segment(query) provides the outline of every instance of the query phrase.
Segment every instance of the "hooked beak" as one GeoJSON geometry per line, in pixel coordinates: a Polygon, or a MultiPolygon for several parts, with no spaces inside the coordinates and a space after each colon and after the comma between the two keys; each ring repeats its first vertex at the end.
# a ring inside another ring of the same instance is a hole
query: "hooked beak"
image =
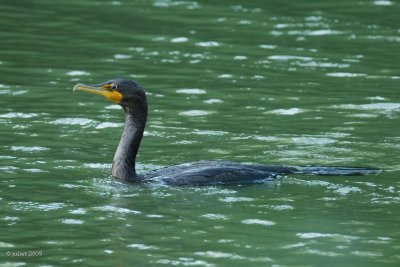
{"type": "Polygon", "coordinates": [[[78,83],[73,88],[74,92],[78,91],[82,91],[86,92],[103,96],[107,99],[117,104],[121,102],[122,98],[122,94],[115,90],[111,89],[109,84],[95,85],[89,85],[78,83]]]}

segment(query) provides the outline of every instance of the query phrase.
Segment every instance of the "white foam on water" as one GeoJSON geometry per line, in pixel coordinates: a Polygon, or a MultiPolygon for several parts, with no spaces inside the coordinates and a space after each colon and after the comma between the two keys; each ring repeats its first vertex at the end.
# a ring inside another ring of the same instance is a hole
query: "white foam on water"
{"type": "Polygon", "coordinates": [[[14,112],[10,112],[12,113],[0,114],[0,118],[31,118],[39,116],[38,114],[34,113],[28,113],[14,112]]]}
{"type": "Polygon", "coordinates": [[[171,42],[174,43],[180,43],[187,42],[189,39],[186,37],[178,37],[171,39],[171,42]]]}
{"type": "Polygon", "coordinates": [[[199,216],[201,217],[213,220],[226,220],[229,218],[226,216],[221,214],[217,214],[209,213],[211,214],[206,214],[199,216]]]}
{"type": "Polygon", "coordinates": [[[303,67],[313,67],[330,68],[346,68],[350,67],[350,64],[346,64],[340,63],[342,64],[337,63],[325,62],[321,62],[309,61],[307,62],[297,62],[296,65],[303,67]]]}
{"type": "Polygon", "coordinates": [[[293,210],[294,208],[293,206],[287,205],[271,205],[270,208],[274,210],[280,210],[278,211],[285,210],[293,210]]]}
{"type": "Polygon", "coordinates": [[[271,226],[276,224],[275,222],[267,220],[253,219],[247,219],[242,221],[243,224],[255,224],[267,226],[271,226]]]}
{"type": "Polygon", "coordinates": [[[227,134],[228,134],[228,132],[220,131],[204,130],[197,130],[193,131],[194,134],[203,135],[208,135],[221,136],[227,134]]]}
{"type": "Polygon", "coordinates": [[[98,124],[95,128],[97,129],[114,128],[119,128],[123,127],[124,124],[122,123],[106,122],[102,122],[98,124]]]}
{"type": "Polygon", "coordinates": [[[34,146],[30,147],[26,146],[12,146],[9,148],[13,151],[17,151],[30,152],[35,152],[46,151],[50,149],[46,147],[34,146]]]}
{"type": "Polygon", "coordinates": [[[150,214],[146,215],[146,217],[151,218],[163,218],[164,216],[165,215],[153,214],[150,214]]]}
{"type": "Polygon", "coordinates": [[[177,114],[184,116],[203,116],[208,115],[214,113],[210,111],[198,110],[189,110],[187,111],[180,112],[177,114]]]}
{"type": "Polygon", "coordinates": [[[372,3],[375,5],[382,6],[391,6],[393,3],[391,1],[385,0],[376,0],[372,3]]]}
{"type": "Polygon", "coordinates": [[[116,59],[128,59],[132,58],[132,55],[122,54],[115,54],[114,57],[116,59]]]}
{"type": "MultiPolygon", "coordinates": [[[[0,90],[0,95],[8,94],[11,95],[20,95],[24,94],[28,92],[27,90],[14,90],[7,89],[3,90],[0,90]]],[[[0,84],[0,88],[2,88],[1,85],[0,84]]],[[[3,87],[3,88],[7,88],[8,87],[3,87]]]]}
{"type": "Polygon", "coordinates": [[[90,75],[90,73],[85,71],[75,70],[74,71],[70,71],[66,73],[66,75],[73,76],[86,76],[90,75]]]}
{"type": "Polygon", "coordinates": [[[265,79],[265,77],[261,75],[255,75],[250,79],[259,80],[265,79]]]}
{"type": "Polygon", "coordinates": [[[121,106],[119,105],[110,105],[106,107],[105,108],[105,109],[118,110],[122,109],[121,108],[121,106]]]}
{"type": "Polygon", "coordinates": [[[163,259],[157,260],[156,263],[165,265],[170,266],[181,266],[179,265],[186,266],[198,266],[211,267],[215,267],[216,265],[208,263],[208,262],[201,260],[196,260],[192,258],[181,257],[175,260],[165,259],[163,259]]]}
{"type": "Polygon", "coordinates": [[[387,98],[379,96],[375,96],[373,97],[368,97],[365,99],[372,100],[381,100],[382,101],[387,100],[387,98]]]}
{"type": "Polygon", "coordinates": [[[356,256],[367,257],[379,257],[383,256],[383,254],[379,252],[363,251],[353,251],[350,253],[356,256]]]}
{"type": "Polygon", "coordinates": [[[295,235],[302,239],[306,239],[325,238],[331,238],[337,240],[335,241],[351,242],[351,241],[359,239],[359,237],[347,235],[338,234],[326,233],[308,232],[310,233],[298,233],[295,235]]]}
{"type": "Polygon", "coordinates": [[[223,252],[211,251],[205,251],[203,252],[195,252],[194,254],[199,256],[203,256],[211,258],[221,258],[238,259],[243,259],[245,258],[236,254],[223,252]]]}
{"type": "Polygon", "coordinates": [[[234,60],[246,60],[247,58],[247,56],[244,56],[238,55],[234,57],[234,60]]]}
{"type": "Polygon", "coordinates": [[[299,243],[291,244],[281,247],[284,249],[286,249],[297,248],[306,246],[306,244],[301,242],[299,243]]]}
{"type": "Polygon", "coordinates": [[[85,214],[88,212],[83,208],[77,208],[79,209],[71,210],[68,212],[71,214],[85,214]]]}
{"type": "Polygon", "coordinates": [[[73,219],[63,219],[60,221],[64,224],[83,224],[84,222],[83,220],[73,219]]]}
{"type": "Polygon", "coordinates": [[[155,250],[159,248],[155,246],[153,246],[143,244],[130,244],[126,246],[129,248],[133,248],[141,250],[155,250]]]}
{"type": "Polygon", "coordinates": [[[333,191],[335,192],[342,195],[346,195],[350,193],[357,193],[361,192],[361,189],[356,187],[346,186],[340,186],[335,190],[333,191]]]}
{"type": "MultiPolygon", "coordinates": [[[[0,248],[12,248],[16,246],[10,243],[2,242],[0,240],[0,248]]],[[[9,266],[13,266],[15,265],[11,265],[9,266]]]]}
{"type": "Polygon", "coordinates": [[[19,217],[11,216],[6,216],[0,219],[3,219],[1,220],[10,221],[17,221],[21,219],[19,217]]]}
{"type": "Polygon", "coordinates": [[[359,106],[363,109],[371,110],[378,109],[390,111],[393,110],[400,109],[400,103],[373,103],[369,104],[364,104],[359,106]]]}
{"type": "Polygon", "coordinates": [[[362,113],[356,113],[354,114],[345,115],[348,117],[359,118],[374,118],[378,117],[378,114],[374,114],[362,113]]]}
{"type": "Polygon", "coordinates": [[[272,55],[274,56],[269,56],[268,59],[280,61],[296,60],[309,61],[313,60],[313,58],[309,57],[298,56],[286,55],[272,55]]]}
{"type": "Polygon", "coordinates": [[[256,200],[254,198],[242,197],[226,197],[224,198],[220,198],[218,199],[222,202],[232,203],[241,202],[248,202],[256,200]]]}
{"type": "Polygon", "coordinates": [[[332,35],[343,34],[343,32],[339,31],[337,31],[329,29],[322,29],[320,30],[308,31],[307,30],[305,35],[311,36],[315,36],[332,35]]]}
{"type": "Polygon", "coordinates": [[[207,93],[206,90],[202,89],[194,88],[189,89],[185,88],[186,89],[180,89],[176,90],[177,93],[188,94],[205,94],[207,93]]]}
{"type": "Polygon", "coordinates": [[[302,113],[306,111],[306,110],[298,108],[292,108],[288,109],[277,109],[265,112],[267,113],[279,115],[294,115],[302,113]]]}
{"type": "Polygon", "coordinates": [[[42,170],[37,168],[26,168],[22,170],[27,172],[34,173],[46,172],[42,170]]]}
{"type": "Polygon", "coordinates": [[[111,168],[111,163],[86,163],[82,165],[88,168],[98,169],[102,169],[111,168]]]}
{"type": "Polygon", "coordinates": [[[218,78],[227,79],[227,78],[231,78],[234,76],[231,74],[221,74],[223,75],[219,75],[218,78]]]}
{"type": "Polygon", "coordinates": [[[50,124],[65,125],[78,125],[82,126],[91,124],[95,122],[94,120],[85,118],[62,118],[49,122],[50,124]]]}
{"type": "Polygon", "coordinates": [[[355,73],[339,72],[335,72],[333,73],[327,73],[326,76],[333,77],[347,78],[356,77],[364,77],[368,75],[361,73],[355,73]]]}
{"type": "Polygon", "coordinates": [[[305,136],[307,137],[293,137],[291,138],[294,143],[304,145],[326,145],[331,144],[337,142],[337,140],[325,137],[312,137],[305,136]]]}
{"type": "Polygon", "coordinates": [[[220,46],[220,43],[213,41],[207,41],[205,42],[198,42],[195,44],[196,46],[205,47],[216,47],[220,46]]]}
{"type": "Polygon", "coordinates": [[[37,210],[42,211],[51,211],[60,209],[66,206],[67,205],[63,203],[59,203],[55,202],[43,204],[36,202],[32,202],[28,201],[30,202],[12,202],[8,203],[13,207],[14,210],[25,211],[37,210]]]}
{"type": "MultiPolygon", "coordinates": [[[[272,136],[254,136],[253,139],[261,141],[278,141],[279,139],[278,137],[272,136]]],[[[253,137],[249,136],[247,137],[240,138],[242,139],[249,139],[253,137]]],[[[239,140],[241,139],[239,138],[234,138],[236,139],[232,139],[234,140],[238,139],[239,140]]]]}
{"type": "Polygon", "coordinates": [[[376,110],[391,111],[395,110],[400,109],[400,103],[391,103],[384,102],[380,103],[374,103],[357,105],[355,104],[347,104],[337,105],[331,106],[334,108],[346,109],[365,110],[376,110]]]}
{"type": "Polygon", "coordinates": [[[308,249],[307,247],[307,249],[302,252],[302,253],[309,254],[313,254],[322,256],[335,257],[339,256],[343,256],[344,255],[339,253],[328,251],[323,251],[315,249],[308,249]]]}
{"type": "Polygon", "coordinates": [[[132,213],[133,214],[140,214],[142,213],[138,211],[125,208],[117,207],[109,205],[104,205],[106,206],[101,206],[93,208],[96,210],[111,212],[121,213],[126,214],[132,213]]]}
{"type": "Polygon", "coordinates": [[[276,45],[262,44],[258,46],[261,48],[266,49],[274,49],[278,46],[276,45]]]}
{"type": "Polygon", "coordinates": [[[207,104],[222,103],[225,101],[218,99],[210,99],[202,101],[207,104]]]}

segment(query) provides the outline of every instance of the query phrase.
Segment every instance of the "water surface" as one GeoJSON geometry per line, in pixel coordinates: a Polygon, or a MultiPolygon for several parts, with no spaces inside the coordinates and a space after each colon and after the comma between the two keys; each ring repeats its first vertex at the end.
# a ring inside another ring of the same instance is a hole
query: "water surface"
{"type": "Polygon", "coordinates": [[[0,34],[0,141],[0,266],[66,266],[76,264],[87,266],[320,266],[326,264],[337,266],[398,266],[400,259],[400,211],[399,62],[400,29],[398,22],[399,4],[393,1],[336,1],[332,3],[317,1],[218,1],[61,1],[5,1],[1,3],[0,34]],[[136,79],[147,89],[150,115],[139,157],[138,170],[144,171],[192,160],[214,159],[265,164],[367,166],[382,168],[383,172],[377,176],[349,177],[288,176],[269,183],[243,186],[181,187],[157,187],[122,184],[110,178],[111,161],[121,132],[123,114],[119,107],[92,95],[72,93],[73,84],[80,82],[100,82],[116,77],[136,79]],[[39,251],[41,256],[20,256],[7,253],[39,251]]]}

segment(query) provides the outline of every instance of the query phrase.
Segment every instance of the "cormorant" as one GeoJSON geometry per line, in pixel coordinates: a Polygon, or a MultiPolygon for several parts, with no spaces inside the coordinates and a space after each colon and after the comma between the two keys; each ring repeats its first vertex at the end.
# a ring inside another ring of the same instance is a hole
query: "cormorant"
{"type": "Polygon", "coordinates": [[[175,185],[201,185],[224,184],[247,183],[271,180],[282,174],[338,175],[354,175],[377,174],[381,170],[369,168],[349,167],[294,167],[272,166],[253,164],[245,164],[233,162],[221,161],[201,161],[185,163],[143,173],[136,173],[135,164],[136,157],[143,134],[147,119],[148,109],[145,91],[137,82],[131,80],[121,79],[114,79],[97,85],[76,84],[73,89],[75,91],[83,91],[103,96],[107,99],[121,106],[125,114],[125,123],[121,138],[113,160],[112,169],[112,176],[119,179],[130,182],[160,182],[164,184],[175,185]]]}

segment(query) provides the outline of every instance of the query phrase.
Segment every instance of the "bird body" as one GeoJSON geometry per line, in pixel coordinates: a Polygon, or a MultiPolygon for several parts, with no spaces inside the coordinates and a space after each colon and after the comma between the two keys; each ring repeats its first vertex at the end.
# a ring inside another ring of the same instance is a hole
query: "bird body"
{"type": "Polygon", "coordinates": [[[209,161],[205,160],[203,161],[189,162],[167,167],[144,173],[139,175],[139,179],[146,181],[159,182],[170,185],[194,185],[198,186],[203,185],[226,184],[251,183],[258,181],[263,181],[272,180],[276,178],[278,174],[289,173],[292,168],[277,168],[269,165],[270,169],[269,169],[262,165],[255,165],[224,161],[209,161]]]}
{"type": "Polygon", "coordinates": [[[144,131],[147,119],[148,108],[146,95],[144,89],[135,81],[120,79],[114,79],[98,85],[92,85],[78,84],[74,86],[74,91],[84,91],[95,94],[104,96],[109,100],[120,105],[125,113],[125,122],[123,132],[114,157],[112,168],[112,174],[115,178],[130,182],[144,182],[161,183],[171,185],[193,185],[197,186],[204,185],[250,183],[272,180],[283,174],[331,175],[354,175],[375,174],[381,171],[377,169],[357,167],[297,167],[273,166],[254,164],[250,164],[222,161],[199,161],[180,164],[138,174],[135,169],[136,161],[136,157],[144,131]]]}
{"type": "Polygon", "coordinates": [[[227,184],[241,184],[263,182],[274,180],[281,175],[290,174],[305,175],[344,176],[357,175],[376,174],[378,170],[371,168],[349,167],[328,167],[314,166],[300,167],[273,165],[251,164],[215,160],[213,161],[207,160],[184,163],[163,168],[140,174],[136,177],[140,181],[148,181],[171,185],[194,185],[199,186],[204,185],[227,184]]]}

